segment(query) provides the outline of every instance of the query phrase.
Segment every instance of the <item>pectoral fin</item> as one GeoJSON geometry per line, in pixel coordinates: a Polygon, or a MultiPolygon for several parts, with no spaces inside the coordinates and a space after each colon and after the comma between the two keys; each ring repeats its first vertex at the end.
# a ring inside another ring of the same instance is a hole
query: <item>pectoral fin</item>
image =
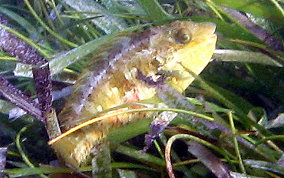
{"type": "Polygon", "coordinates": [[[155,118],[150,125],[150,129],[149,133],[145,136],[145,146],[142,150],[146,152],[152,144],[153,141],[158,137],[160,133],[162,133],[169,124],[177,115],[177,113],[172,112],[168,111],[164,111],[155,118]]]}

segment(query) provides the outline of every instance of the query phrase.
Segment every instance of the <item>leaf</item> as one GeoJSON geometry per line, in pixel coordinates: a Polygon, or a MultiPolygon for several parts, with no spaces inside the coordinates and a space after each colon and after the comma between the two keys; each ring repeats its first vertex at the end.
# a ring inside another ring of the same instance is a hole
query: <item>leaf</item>
{"type": "Polygon", "coordinates": [[[250,13],[256,16],[257,17],[266,18],[274,22],[279,24],[279,25],[284,23],[283,20],[281,13],[277,10],[275,10],[275,6],[267,1],[251,0],[243,0],[239,1],[233,0],[213,0],[211,1],[220,6],[226,6],[232,8],[237,9],[244,12],[250,13]]]}
{"type": "Polygon", "coordinates": [[[284,168],[280,166],[276,163],[266,162],[268,161],[254,160],[244,160],[244,164],[249,167],[262,170],[266,170],[283,175],[284,175],[284,168]]]}
{"type": "Polygon", "coordinates": [[[124,178],[137,178],[137,175],[136,175],[135,171],[120,169],[116,170],[118,171],[119,177],[124,178]]]}
{"type": "Polygon", "coordinates": [[[113,13],[118,13],[119,16],[122,13],[129,13],[137,15],[146,15],[142,8],[141,8],[136,0],[122,0],[124,1],[118,0],[102,0],[102,4],[109,10],[113,13]]]}
{"type": "Polygon", "coordinates": [[[65,3],[77,11],[82,13],[84,16],[88,17],[92,17],[94,13],[101,15],[103,15],[103,17],[93,19],[92,22],[105,32],[107,34],[108,34],[119,31],[125,29],[128,25],[123,21],[124,20],[114,16],[108,11],[98,3],[92,0],[84,0],[80,1],[74,0],[64,0],[64,4],[65,3]],[[90,14],[86,13],[90,11],[90,14]]]}
{"type": "Polygon", "coordinates": [[[271,120],[267,123],[265,127],[268,129],[280,127],[283,127],[284,125],[284,113],[280,113],[275,119],[271,120]]]}
{"type": "Polygon", "coordinates": [[[283,66],[272,58],[268,56],[261,53],[248,51],[232,50],[226,50],[219,49],[215,50],[214,54],[212,58],[227,62],[242,62],[257,63],[265,65],[270,65],[279,67],[283,67],[283,66]]]}
{"type": "Polygon", "coordinates": [[[5,114],[10,113],[8,112],[16,106],[12,104],[11,103],[4,100],[0,99],[0,112],[3,113],[7,113],[5,114]]]}
{"type": "Polygon", "coordinates": [[[138,2],[140,5],[144,10],[148,16],[151,20],[157,23],[159,22],[168,20],[172,18],[173,17],[164,11],[164,10],[158,2],[157,0],[151,0],[153,1],[145,0],[138,0],[138,2]]]}
{"type": "Polygon", "coordinates": [[[5,168],[6,162],[7,153],[7,149],[9,148],[5,147],[0,147],[0,177],[4,177],[5,176],[2,172],[1,174],[2,170],[6,169],[5,168]]]}
{"type": "Polygon", "coordinates": [[[4,14],[8,17],[12,19],[18,23],[20,25],[31,35],[39,34],[38,33],[38,29],[37,31],[35,27],[33,26],[35,25],[33,25],[24,18],[12,11],[3,7],[0,7],[0,12],[4,14]]]}
{"type": "Polygon", "coordinates": [[[206,80],[206,84],[197,80],[196,83],[201,87],[207,91],[208,91],[211,96],[217,99],[222,102],[223,102],[223,104],[232,109],[238,113],[243,113],[241,114],[246,115],[253,106],[248,102],[242,98],[231,92],[214,84],[207,81],[206,80]]]}
{"type": "Polygon", "coordinates": [[[156,166],[165,167],[165,163],[163,159],[157,157],[150,154],[141,152],[141,150],[136,149],[129,147],[121,145],[118,145],[116,149],[116,152],[127,155],[133,157],[142,162],[147,161],[149,163],[156,165],[156,166]]]}
{"type": "Polygon", "coordinates": [[[215,177],[221,178],[225,177],[228,178],[232,177],[228,168],[223,164],[219,158],[212,153],[212,152],[202,145],[196,142],[192,141],[191,141],[187,143],[189,145],[188,150],[188,151],[200,160],[207,168],[211,170],[211,172],[215,174],[217,176],[215,177]]]}

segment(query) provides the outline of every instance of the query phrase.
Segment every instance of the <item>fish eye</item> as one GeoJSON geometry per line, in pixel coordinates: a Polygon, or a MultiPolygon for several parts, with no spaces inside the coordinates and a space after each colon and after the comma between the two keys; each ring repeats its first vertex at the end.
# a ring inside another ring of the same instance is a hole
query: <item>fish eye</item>
{"type": "Polygon", "coordinates": [[[178,30],[175,35],[175,39],[178,43],[185,44],[189,43],[191,39],[191,37],[189,33],[187,33],[183,30],[178,30]]]}

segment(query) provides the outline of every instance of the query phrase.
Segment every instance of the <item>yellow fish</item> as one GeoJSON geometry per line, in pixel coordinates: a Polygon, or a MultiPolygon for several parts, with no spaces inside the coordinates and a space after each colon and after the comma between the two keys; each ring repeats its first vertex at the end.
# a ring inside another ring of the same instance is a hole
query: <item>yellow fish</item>
{"type": "MultiPolygon", "coordinates": [[[[135,102],[152,98],[156,96],[156,91],[155,87],[148,85],[145,81],[141,80],[141,76],[146,80],[150,77],[154,81],[158,82],[161,75],[165,76],[163,82],[167,84],[179,92],[183,92],[192,82],[194,78],[185,68],[189,69],[197,75],[204,69],[209,62],[215,49],[217,37],[214,33],[215,29],[215,25],[211,23],[197,23],[189,21],[175,21],[169,24],[150,28],[141,32],[135,33],[122,39],[119,44],[96,57],[98,60],[90,69],[83,73],[78,81],[74,86],[74,90],[61,113],[59,115],[60,128],[64,132],[80,124],[80,120],[87,117],[110,108],[126,103],[135,102]]],[[[114,129],[138,120],[152,116],[154,112],[140,112],[138,113],[131,113],[114,116],[97,122],[93,124],[80,129],[56,141],[52,145],[59,157],[68,165],[75,167],[79,167],[87,163],[88,158],[91,153],[96,154],[96,149],[98,150],[101,144],[106,140],[106,136],[114,129]]],[[[124,109],[133,108],[133,106],[124,109]]]]}

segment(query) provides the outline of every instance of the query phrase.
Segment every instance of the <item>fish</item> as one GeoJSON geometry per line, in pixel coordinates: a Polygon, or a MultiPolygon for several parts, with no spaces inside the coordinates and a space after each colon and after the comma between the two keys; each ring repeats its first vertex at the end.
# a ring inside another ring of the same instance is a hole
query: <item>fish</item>
{"type": "MultiPolygon", "coordinates": [[[[177,20],[170,23],[159,26],[151,27],[140,32],[136,32],[122,38],[111,47],[103,49],[101,53],[93,57],[95,61],[90,68],[83,72],[74,86],[74,90],[68,99],[63,109],[58,116],[60,130],[64,133],[86,121],[81,118],[86,118],[96,114],[126,103],[133,103],[157,97],[157,92],[156,88],[144,82],[150,78],[153,84],[163,82],[175,89],[177,92],[182,93],[192,82],[195,78],[185,69],[188,69],[197,75],[200,74],[209,62],[214,52],[217,39],[215,32],[215,24],[208,22],[198,22],[177,20]]],[[[140,120],[153,116],[154,112],[141,112],[127,113],[116,115],[103,119],[81,128],[55,141],[51,145],[60,159],[67,165],[78,168],[84,165],[88,164],[90,155],[97,152],[93,150],[99,150],[101,144],[107,140],[107,135],[115,129],[140,120]]],[[[136,108],[155,107],[147,105],[133,105],[119,110],[124,110],[136,108]]]]}

